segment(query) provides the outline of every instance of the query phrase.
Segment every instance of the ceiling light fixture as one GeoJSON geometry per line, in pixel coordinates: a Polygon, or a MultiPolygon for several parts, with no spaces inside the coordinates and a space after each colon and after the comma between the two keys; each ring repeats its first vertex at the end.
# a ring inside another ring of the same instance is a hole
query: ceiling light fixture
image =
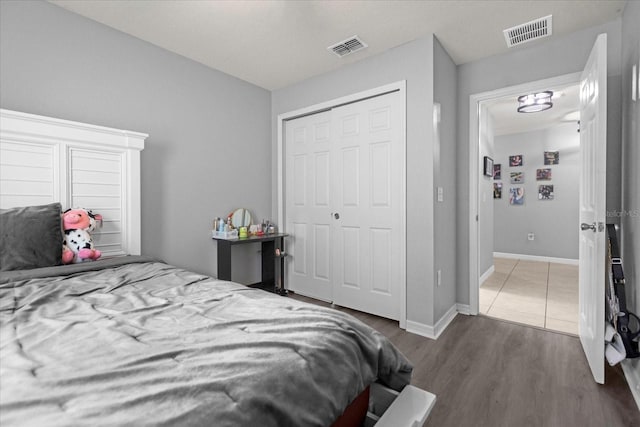
{"type": "Polygon", "coordinates": [[[538,112],[543,111],[549,109],[553,106],[551,99],[553,95],[553,91],[543,91],[538,93],[523,95],[518,98],[519,106],[517,110],[520,113],[527,113],[538,112]]]}

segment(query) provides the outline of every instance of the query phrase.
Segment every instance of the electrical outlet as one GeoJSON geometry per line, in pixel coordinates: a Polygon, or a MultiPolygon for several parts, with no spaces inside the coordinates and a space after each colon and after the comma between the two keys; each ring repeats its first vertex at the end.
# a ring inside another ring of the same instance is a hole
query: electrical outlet
{"type": "Polygon", "coordinates": [[[529,241],[534,241],[535,239],[535,234],[533,233],[528,233],[527,237],[529,241]]]}
{"type": "Polygon", "coordinates": [[[437,273],[437,285],[438,287],[441,286],[442,277],[441,270],[438,270],[437,273]]]}

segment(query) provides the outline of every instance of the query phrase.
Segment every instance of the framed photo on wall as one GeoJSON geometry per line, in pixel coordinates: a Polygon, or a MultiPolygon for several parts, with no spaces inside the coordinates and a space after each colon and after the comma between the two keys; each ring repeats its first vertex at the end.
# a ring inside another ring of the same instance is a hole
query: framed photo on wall
{"type": "Polygon", "coordinates": [[[536,174],[536,180],[541,181],[551,180],[552,178],[552,169],[550,168],[544,168],[542,169],[537,169],[536,174]]]}
{"type": "Polygon", "coordinates": [[[493,198],[496,199],[501,199],[502,197],[502,188],[503,184],[501,183],[494,183],[493,186],[493,198]]]}
{"type": "Polygon", "coordinates": [[[524,183],[524,172],[510,172],[510,183],[513,184],[520,184],[524,183]]]}
{"type": "Polygon", "coordinates": [[[494,165],[493,163],[493,159],[487,156],[484,156],[484,175],[489,177],[493,177],[494,173],[493,172],[494,165]]]}
{"type": "Polygon", "coordinates": [[[553,200],[554,198],[554,186],[552,185],[540,185],[538,189],[538,199],[541,200],[553,200]]]}
{"type": "Polygon", "coordinates": [[[509,166],[512,167],[516,167],[523,166],[523,155],[512,155],[510,156],[509,157],[509,166]]]}
{"type": "Polygon", "coordinates": [[[501,180],[501,164],[494,164],[493,173],[493,179],[496,180],[501,180]]]}
{"type": "Polygon", "coordinates": [[[509,204],[512,205],[523,205],[524,203],[524,188],[522,187],[512,187],[509,191],[509,204]]]}
{"type": "Polygon", "coordinates": [[[545,151],[544,154],[544,165],[555,165],[559,164],[559,151],[545,151]]]}

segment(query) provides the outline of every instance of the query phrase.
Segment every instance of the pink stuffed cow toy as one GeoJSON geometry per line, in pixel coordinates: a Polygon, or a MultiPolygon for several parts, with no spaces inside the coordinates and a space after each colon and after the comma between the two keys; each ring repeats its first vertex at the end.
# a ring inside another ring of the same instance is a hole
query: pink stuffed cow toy
{"type": "Polygon", "coordinates": [[[65,236],[63,247],[62,261],[66,264],[73,263],[78,263],[97,259],[101,256],[101,252],[94,248],[94,244],[90,232],[96,230],[98,221],[102,222],[102,216],[99,214],[94,214],[89,210],[78,208],[66,210],[62,215],[63,228],[65,236]]]}

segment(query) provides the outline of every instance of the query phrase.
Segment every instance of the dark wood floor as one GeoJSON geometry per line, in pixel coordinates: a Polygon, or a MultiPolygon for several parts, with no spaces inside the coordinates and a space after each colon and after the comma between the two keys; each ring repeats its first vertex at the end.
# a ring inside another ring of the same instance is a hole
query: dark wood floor
{"type": "MultiPolygon", "coordinates": [[[[620,367],[606,367],[606,385],[598,385],[593,380],[578,338],[567,335],[478,316],[458,315],[436,341],[401,330],[396,322],[348,309],[337,308],[353,315],[388,337],[414,365],[412,384],[437,395],[437,402],[425,426],[432,427],[494,426],[605,427],[640,426],[640,413],[620,367]]],[[[328,304],[297,295],[291,294],[296,299],[327,306],[328,304]]]]}

